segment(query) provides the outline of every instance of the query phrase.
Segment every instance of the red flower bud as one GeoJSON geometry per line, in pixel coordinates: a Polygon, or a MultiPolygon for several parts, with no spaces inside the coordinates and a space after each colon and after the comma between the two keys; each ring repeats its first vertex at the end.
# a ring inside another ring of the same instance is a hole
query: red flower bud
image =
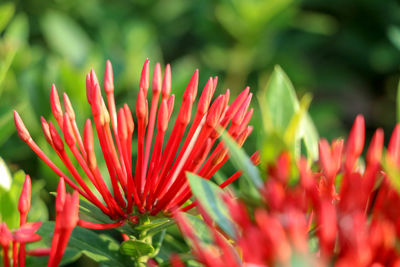
{"type": "Polygon", "coordinates": [[[114,92],[114,88],[113,71],[111,61],[107,60],[105,69],[104,78],[104,89],[107,94],[112,93],[114,92]]]}
{"type": "Polygon", "coordinates": [[[147,96],[147,92],[149,87],[149,59],[146,59],[142,70],[141,76],[139,89],[142,90],[143,90],[144,96],[145,97],[147,96]]]}
{"type": "Polygon", "coordinates": [[[162,86],[162,99],[168,99],[169,96],[171,92],[171,69],[169,64],[167,64],[165,69],[163,81],[162,86]]]}
{"type": "Polygon", "coordinates": [[[18,135],[22,141],[27,142],[31,139],[30,135],[23,122],[17,111],[14,110],[14,120],[18,135]]]}
{"type": "Polygon", "coordinates": [[[24,183],[22,189],[19,199],[18,205],[18,209],[20,213],[26,215],[30,209],[31,205],[31,180],[29,175],[26,175],[24,183]]]}

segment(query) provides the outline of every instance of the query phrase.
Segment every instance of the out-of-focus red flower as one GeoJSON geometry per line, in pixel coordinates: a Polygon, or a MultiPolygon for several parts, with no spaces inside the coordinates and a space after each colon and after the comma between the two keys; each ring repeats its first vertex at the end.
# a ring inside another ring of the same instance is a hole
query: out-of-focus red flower
{"type": "Polygon", "coordinates": [[[35,242],[41,240],[41,236],[35,232],[41,227],[42,222],[26,222],[27,216],[30,208],[31,196],[31,181],[29,175],[26,175],[25,181],[21,192],[18,204],[18,209],[20,213],[20,228],[10,231],[5,223],[0,223],[0,244],[3,249],[3,265],[6,267],[10,266],[9,252],[8,251],[11,244],[12,246],[12,260],[13,266],[25,267],[25,255],[38,256],[45,256],[50,255],[48,263],[48,267],[57,267],[61,260],[73,229],[80,221],[78,217],[79,205],[79,196],[76,191],[72,196],[66,193],[63,179],[61,178],[58,187],[56,201],[56,224],[52,240],[52,244],[50,248],[36,248],[32,250],[25,251],[25,244],[35,242]]]}
{"type": "MultiPolygon", "coordinates": [[[[289,184],[292,163],[289,154],[285,152],[280,155],[273,164],[267,167],[267,176],[264,187],[260,190],[264,200],[258,207],[248,209],[242,201],[223,196],[235,225],[236,233],[231,250],[238,250],[240,256],[233,266],[290,266],[292,260],[301,258],[309,266],[398,266],[400,257],[396,244],[400,234],[400,196],[382,169],[381,162],[384,143],[383,131],[379,128],[375,133],[367,150],[364,168],[359,162],[364,146],[365,125],[363,116],[358,115],[347,140],[334,140],[331,145],[323,138],[319,143],[319,160],[312,169],[303,157],[297,163],[299,178],[296,184],[289,184]],[[309,248],[310,239],[318,239],[318,245],[312,252],[309,248]]],[[[228,258],[224,246],[220,246],[215,238],[212,250],[198,240],[195,232],[185,220],[183,215],[177,214],[175,217],[183,234],[192,241],[194,254],[199,261],[206,266],[224,266],[228,258]]],[[[388,159],[400,169],[400,126],[396,125],[388,146],[388,159]]],[[[213,224],[205,219],[211,233],[218,231],[213,224]]],[[[208,217],[207,213],[200,206],[198,210],[203,217],[208,217]]]]}
{"type": "MultiPolygon", "coordinates": [[[[146,60],[142,71],[136,104],[137,154],[136,160],[132,158],[132,139],[135,126],[130,108],[125,104],[117,111],[114,98],[114,83],[111,63],[107,60],[103,86],[107,98],[103,98],[99,82],[93,69],[86,77],[87,100],[91,107],[93,120],[87,119],[82,136],[78,129],[73,108],[67,95],[63,94],[63,111],[56,87],[52,85],[50,99],[52,113],[62,134],[61,136],[53,123],[41,118],[42,127],[46,139],[58,155],[72,176],[75,182],[60,170],[43,152],[33,140],[17,112],[14,112],[16,127],[19,135],[46,164],[71,187],[99,208],[112,219],[117,221],[116,226],[121,225],[121,220],[138,221],[135,211],[152,215],[162,212],[168,214],[172,210],[182,206],[192,195],[185,176],[186,171],[193,172],[209,180],[229,158],[228,150],[222,143],[218,143],[219,132],[218,128],[225,129],[241,146],[252,131],[252,127],[248,125],[253,113],[249,106],[252,96],[248,87],[243,91],[229,104],[230,90],[212,100],[218,81],[217,77],[209,78],[198,100],[193,122],[190,123],[197,95],[199,74],[195,71],[183,94],[182,103],[174,123],[170,121],[174,106],[175,95],[171,94],[171,71],[168,64],[162,77],[160,63],[155,65],[152,82],[150,81],[149,61],[146,60]],[[105,175],[100,173],[95,155],[92,122],[95,127],[111,183],[111,191],[105,184],[105,175]],[[65,144],[102,198],[102,201],[93,193],[80,175],[67,154],[65,144]],[[150,88],[152,92],[150,104],[146,99],[150,88]],[[169,125],[173,125],[168,139],[166,134],[169,125]]],[[[236,174],[220,186],[224,187],[241,175],[236,174]]]]}

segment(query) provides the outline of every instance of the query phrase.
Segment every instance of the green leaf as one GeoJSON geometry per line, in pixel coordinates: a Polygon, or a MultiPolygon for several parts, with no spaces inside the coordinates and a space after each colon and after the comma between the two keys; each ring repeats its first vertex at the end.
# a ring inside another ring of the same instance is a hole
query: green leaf
{"type": "Polygon", "coordinates": [[[266,86],[265,93],[261,95],[260,102],[264,121],[264,125],[268,125],[273,129],[266,129],[267,132],[273,130],[283,134],[295,113],[299,108],[299,104],[295,93],[295,89],[284,71],[279,66],[275,66],[274,72],[273,72],[269,81],[266,86]]]}
{"type": "MultiPolygon", "coordinates": [[[[74,262],[79,259],[82,255],[83,254],[79,251],[74,249],[67,248],[64,254],[60,263],[60,267],[74,262]]],[[[47,266],[48,261],[48,257],[35,257],[31,256],[33,257],[27,257],[26,260],[26,266],[47,266]]]]}
{"type": "Polygon", "coordinates": [[[195,229],[195,233],[199,240],[206,244],[212,244],[213,240],[210,234],[208,226],[205,224],[203,220],[196,216],[191,215],[186,213],[182,213],[182,217],[183,215],[189,222],[193,229],[195,229]]]}
{"type": "Polygon", "coordinates": [[[311,102],[311,95],[307,94],[303,96],[300,102],[300,107],[298,111],[294,114],[290,122],[288,127],[285,132],[284,139],[286,144],[293,149],[295,155],[299,156],[301,151],[300,142],[302,138],[304,142],[307,154],[309,160],[313,161],[318,159],[318,144],[319,136],[310,116],[307,111],[311,102]]]}
{"type": "Polygon", "coordinates": [[[166,224],[166,223],[171,221],[171,219],[165,218],[158,218],[160,219],[155,219],[151,221],[151,222],[147,224],[143,224],[136,227],[135,228],[136,231],[144,231],[149,230],[153,228],[158,227],[162,225],[166,224]]]}
{"type": "MultiPolygon", "coordinates": [[[[117,241],[110,237],[102,234],[95,233],[92,231],[78,226],[74,228],[68,243],[68,249],[79,251],[83,254],[97,262],[98,262],[104,265],[116,267],[117,266],[123,267],[128,265],[130,261],[129,259],[120,253],[119,249],[120,245],[117,241]]],[[[54,228],[54,222],[44,222],[38,232],[46,242],[50,246],[54,228]]]]}
{"type": "Polygon", "coordinates": [[[85,199],[80,198],[80,205],[79,210],[80,208],[80,214],[82,214],[92,219],[92,221],[99,223],[109,224],[114,222],[97,207],[90,203],[85,199]]]}
{"type": "Polygon", "coordinates": [[[299,126],[300,126],[305,113],[306,113],[311,102],[311,96],[307,93],[301,100],[300,104],[300,108],[298,109],[292,117],[288,126],[285,131],[284,136],[285,143],[291,146],[298,140],[299,130],[298,132],[299,126]]]}
{"type": "Polygon", "coordinates": [[[86,61],[90,47],[90,39],[81,27],[71,18],[64,14],[54,11],[50,11],[41,19],[41,25],[43,33],[48,43],[54,50],[70,60],[72,62],[78,65],[86,61]]]}
{"type": "Polygon", "coordinates": [[[393,161],[394,160],[391,160],[389,155],[386,153],[383,159],[382,163],[385,171],[390,182],[395,189],[400,195],[400,170],[393,161]]]}
{"type": "Polygon", "coordinates": [[[313,161],[317,160],[319,156],[318,147],[319,135],[317,130],[309,114],[307,112],[303,118],[300,131],[301,131],[301,135],[303,139],[307,153],[307,155],[308,159],[313,161]]]}
{"type": "Polygon", "coordinates": [[[11,186],[9,190],[6,190],[0,187],[0,220],[6,222],[9,228],[13,229],[19,227],[19,214],[17,209],[18,205],[19,196],[25,179],[25,174],[23,171],[19,171],[14,174],[11,186]]]}
{"type": "Polygon", "coordinates": [[[154,248],[149,244],[143,241],[137,240],[126,240],[128,241],[124,241],[121,245],[120,250],[122,254],[136,258],[139,258],[144,256],[148,256],[154,253],[154,248]]]}
{"type": "Polygon", "coordinates": [[[234,237],[235,233],[231,219],[229,214],[228,209],[225,204],[221,199],[221,195],[223,191],[218,186],[213,183],[198,176],[192,173],[186,172],[186,175],[189,181],[191,189],[193,194],[202,206],[211,217],[220,227],[223,230],[232,237],[234,237]]]}
{"type": "Polygon", "coordinates": [[[158,254],[163,244],[166,233],[166,229],[163,230],[156,234],[152,237],[152,246],[154,247],[154,251],[152,255],[150,256],[153,258],[158,254]]]}
{"type": "Polygon", "coordinates": [[[0,33],[3,31],[11,19],[14,14],[15,10],[15,6],[13,3],[9,2],[8,3],[4,3],[0,5],[0,33]]]}
{"type": "MultiPolygon", "coordinates": [[[[85,199],[81,198],[80,201],[80,206],[79,208],[81,216],[82,215],[87,217],[83,219],[85,219],[98,223],[105,224],[110,224],[116,222],[112,220],[106,215],[97,207],[92,204],[85,199]]],[[[133,229],[128,225],[130,224],[125,224],[122,226],[115,229],[119,231],[129,235],[134,234],[134,233],[133,229]]]]}
{"type": "Polygon", "coordinates": [[[46,184],[44,180],[34,180],[33,185],[32,183],[31,204],[31,208],[28,214],[28,221],[47,221],[48,219],[48,207],[47,207],[45,202],[41,199],[40,194],[46,184]]]}
{"type": "Polygon", "coordinates": [[[252,162],[243,149],[239,147],[229,134],[222,132],[221,136],[224,142],[224,144],[228,147],[230,155],[230,159],[236,168],[242,170],[244,177],[250,181],[254,185],[258,188],[263,188],[263,183],[256,166],[254,166],[252,162]]]}
{"type": "MultiPolygon", "coordinates": [[[[285,145],[278,148],[273,147],[274,151],[268,151],[268,153],[262,153],[263,155],[267,154],[271,156],[281,153],[283,149],[288,149],[293,152],[297,158],[300,154],[300,143],[303,139],[308,158],[310,161],[318,159],[318,133],[307,111],[309,105],[312,97],[305,95],[300,104],[297,98],[294,87],[285,73],[279,66],[276,66],[266,87],[265,91],[259,95],[260,106],[262,113],[264,128],[267,134],[266,139],[272,135],[274,139],[283,139],[285,145]]],[[[267,161],[274,158],[266,158],[267,161]]],[[[265,141],[263,143],[270,143],[265,141]]]]}

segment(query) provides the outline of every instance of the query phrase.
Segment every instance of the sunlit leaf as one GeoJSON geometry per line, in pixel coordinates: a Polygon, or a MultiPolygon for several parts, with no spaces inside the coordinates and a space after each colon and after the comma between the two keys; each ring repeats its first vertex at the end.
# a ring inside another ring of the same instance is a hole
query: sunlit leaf
{"type": "Polygon", "coordinates": [[[387,173],[387,176],[391,184],[396,190],[399,194],[400,192],[400,170],[393,161],[390,157],[389,154],[386,154],[383,159],[385,159],[382,161],[384,169],[387,173]]]}
{"type": "Polygon", "coordinates": [[[271,151],[266,152],[262,151],[262,156],[269,155],[270,157],[263,159],[267,161],[273,159],[284,149],[288,149],[293,152],[296,157],[300,156],[301,142],[303,139],[308,159],[311,161],[318,159],[318,133],[311,118],[307,112],[311,99],[310,95],[305,95],[300,103],[297,98],[294,87],[285,73],[279,66],[276,66],[272,74],[264,92],[259,95],[260,108],[261,108],[264,127],[266,134],[266,139],[264,147],[271,151]],[[283,140],[284,145],[277,147],[274,146],[270,147],[269,136],[283,140]]]}
{"type": "MultiPolygon", "coordinates": [[[[292,118],[295,113],[299,108],[299,103],[296,96],[294,87],[287,76],[282,69],[278,66],[276,66],[265,89],[265,92],[258,98],[263,102],[261,106],[263,116],[268,114],[268,117],[264,117],[264,121],[268,119],[268,122],[264,122],[265,125],[270,125],[276,131],[283,134],[290,122],[292,118]]],[[[268,131],[269,129],[265,129],[268,131]]]]}

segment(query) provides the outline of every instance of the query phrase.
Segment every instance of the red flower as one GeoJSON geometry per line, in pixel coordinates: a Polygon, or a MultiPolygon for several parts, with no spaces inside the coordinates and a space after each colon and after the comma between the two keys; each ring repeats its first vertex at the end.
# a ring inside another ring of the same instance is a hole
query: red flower
{"type": "Polygon", "coordinates": [[[57,192],[56,205],[56,219],[54,233],[52,241],[48,263],[48,267],[54,267],[58,266],[60,262],[68,243],[72,231],[77,224],[79,219],[78,215],[79,211],[79,196],[76,191],[71,195],[66,193],[63,179],[61,177],[59,184],[57,192]]]}
{"type": "Polygon", "coordinates": [[[130,109],[126,104],[117,111],[114,99],[114,87],[111,63],[107,61],[104,79],[104,88],[108,108],[101,94],[100,85],[93,70],[86,77],[87,99],[91,107],[94,124],[107,168],[112,189],[108,189],[104,181],[105,177],[99,170],[95,153],[91,119],[86,120],[82,138],[75,120],[74,111],[67,95],[63,93],[63,99],[65,112],[63,112],[56,88],[52,85],[51,94],[51,110],[64,137],[63,141],[54,124],[42,118],[42,126],[46,139],[56,152],[76,182],[76,184],[54,164],[33,141],[17,112],[15,112],[15,122],[19,135],[50,168],[67,183],[111,218],[119,221],[127,219],[135,222],[137,217],[131,215],[135,208],[141,213],[145,212],[154,215],[160,212],[168,212],[183,205],[192,195],[185,177],[185,171],[190,171],[198,174],[206,179],[210,179],[229,158],[227,150],[222,143],[217,144],[219,133],[216,128],[228,128],[228,132],[241,146],[253,129],[248,125],[253,113],[252,109],[248,110],[252,95],[247,88],[228,106],[230,91],[217,97],[211,105],[217,82],[217,77],[209,79],[198,101],[193,121],[190,126],[191,115],[198,88],[198,70],[194,73],[183,95],[182,103],[168,139],[166,133],[173,110],[175,96],[171,94],[171,72],[168,64],[165,69],[164,77],[162,79],[160,63],[155,66],[151,88],[152,92],[151,103],[146,102],[149,85],[149,61],[146,59],[142,72],[136,105],[137,129],[137,154],[135,168],[132,163],[132,138],[135,126],[130,109]],[[101,200],[89,189],[66,153],[64,141],[81,167],[102,198],[101,200]]]}
{"type": "Polygon", "coordinates": [[[0,245],[2,246],[3,254],[3,263],[4,267],[9,267],[9,261],[8,252],[9,246],[12,241],[12,234],[6,224],[4,222],[0,224],[0,245]]]}
{"type": "MultiPolygon", "coordinates": [[[[291,160],[288,153],[282,153],[271,166],[267,166],[267,176],[265,184],[260,193],[264,197],[263,202],[248,211],[243,201],[237,201],[225,195],[223,197],[229,209],[236,231],[233,247],[227,247],[218,239],[222,236],[213,234],[214,242],[207,246],[201,243],[195,231],[182,214],[174,216],[182,232],[191,241],[195,258],[206,266],[289,266],[293,258],[305,260],[306,266],[398,266],[400,255],[395,241],[400,237],[400,195],[383,171],[380,163],[384,144],[383,130],[379,129],[375,132],[366,154],[365,169],[359,163],[364,146],[365,127],[363,116],[357,116],[347,141],[335,140],[331,145],[324,139],[319,142],[319,159],[313,171],[308,164],[306,159],[302,158],[298,161],[299,182],[294,184],[290,176],[297,172],[291,171],[291,160]],[[319,240],[316,251],[309,251],[310,238],[319,240]],[[232,256],[238,251],[241,258],[232,256]]],[[[397,125],[390,140],[388,148],[388,159],[400,169],[400,125],[397,125]]],[[[218,229],[209,221],[207,213],[200,206],[198,210],[203,217],[211,233],[215,233],[218,229]]]]}
{"type": "MultiPolygon", "coordinates": [[[[31,250],[25,251],[25,244],[41,240],[41,236],[35,232],[41,227],[42,222],[25,222],[30,208],[31,196],[31,181],[29,175],[26,175],[25,181],[20,196],[18,204],[18,209],[20,213],[20,228],[10,231],[5,223],[0,223],[0,244],[3,249],[3,266],[10,267],[10,260],[8,256],[8,250],[11,243],[12,245],[12,256],[13,266],[25,267],[25,255],[40,256],[45,256],[50,255],[49,259],[48,266],[54,267],[58,266],[63,255],[73,229],[80,221],[78,217],[79,205],[79,195],[75,192],[72,196],[66,193],[63,179],[60,179],[56,200],[56,223],[51,248],[38,248],[31,250]]],[[[97,224],[86,222],[91,226],[99,227],[97,224]]]]}

